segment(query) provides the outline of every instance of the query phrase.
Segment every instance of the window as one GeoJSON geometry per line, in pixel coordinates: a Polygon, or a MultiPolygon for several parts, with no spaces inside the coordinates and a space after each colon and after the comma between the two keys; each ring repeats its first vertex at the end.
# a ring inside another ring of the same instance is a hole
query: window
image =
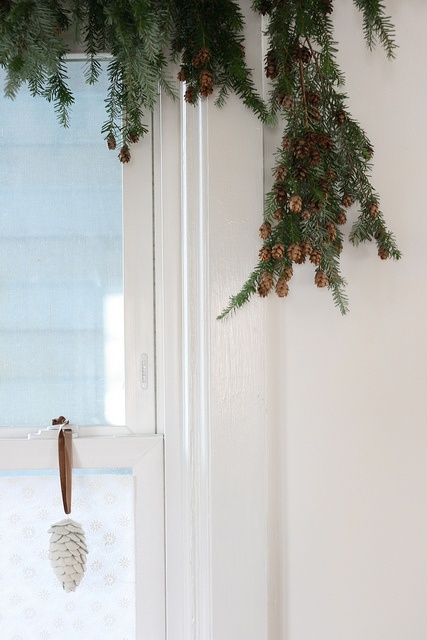
{"type": "MultiPolygon", "coordinates": [[[[80,521],[90,540],[94,508],[106,498],[99,490],[108,475],[118,487],[124,478],[133,513],[127,515],[135,543],[133,566],[124,579],[134,582],[129,607],[135,614],[126,631],[115,612],[103,610],[104,637],[116,637],[118,627],[126,640],[144,637],[163,640],[165,630],[163,439],[155,433],[153,261],[153,210],[152,137],[133,147],[132,164],[122,167],[115,153],[108,152],[101,135],[106,79],[91,87],[82,82],[82,59],[72,55],[68,64],[70,84],[77,97],[69,129],[60,128],[52,107],[22,91],[13,104],[1,95],[0,148],[0,427],[0,511],[3,524],[11,515],[1,495],[14,480],[36,492],[49,485],[57,496],[46,495],[43,514],[49,519],[45,522],[37,516],[18,529],[43,576],[48,560],[42,553],[43,535],[49,544],[48,526],[64,517],[60,501],[56,433],[45,430],[52,418],[62,414],[81,427],[73,441],[77,499],[70,516],[80,521]],[[87,500],[79,501],[79,484],[87,500]]],[[[79,587],[82,597],[90,587],[99,592],[94,607],[119,574],[120,561],[126,554],[118,554],[118,515],[111,512],[111,529],[92,539],[86,578],[79,587]],[[111,571],[95,570],[98,545],[102,545],[111,571]]],[[[74,594],[63,594],[58,581],[59,594],[53,593],[64,620],[61,627],[38,625],[37,637],[54,638],[59,634],[96,640],[101,628],[82,629],[72,603],[74,594]]],[[[19,577],[14,578],[15,619],[10,617],[5,640],[30,637],[35,631],[34,606],[19,602],[19,577]],[[18,619],[19,629],[10,629],[18,619]]],[[[5,619],[2,607],[12,607],[11,599],[1,598],[0,619],[5,619]]],[[[51,589],[42,579],[37,585],[38,593],[51,589]]],[[[31,581],[32,569],[25,574],[31,581]]]]}
{"type": "Polygon", "coordinates": [[[58,124],[53,108],[23,89],[13,101],[2,97],[2,117],[0,125],[0,210],[2,232],[0,238],[0,426],[39,427],[49,424],[51,418],[61,414],[80,425],[127,425],[132,432],[154,431],[154,363],[152,289],[152,240],[151,163],[149,144],[134,153],[140,156],[137,168],[122,167],[115,153],[108,152],[100,131],[105,118],[104,101],[107,85],[107,61],[103,61],[103,73],[99,83],[89,87],[84,81],[82,59],[68,62],[69,85],[77,99],[72,108],[69,128],[65,129],[58,124]],[[141,185],[142,175],[147,183],[141,185]]]}

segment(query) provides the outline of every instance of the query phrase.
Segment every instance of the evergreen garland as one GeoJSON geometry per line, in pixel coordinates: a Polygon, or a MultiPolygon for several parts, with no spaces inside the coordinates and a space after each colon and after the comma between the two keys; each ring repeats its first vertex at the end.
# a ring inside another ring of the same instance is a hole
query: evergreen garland
{"type": "MultiPolygon", "coordinates": [[[[279,297],[287,297],[294,266],[309,260],[315,268],[315,285],[329,288],[342,314],[347,312],[347,300],[338,263],[344,240],[341,226],[347,219],[346,211],[356,200],[361,210],[348,236],[353,245],[374,239],[381,259],[400,257],[393,235],[387,230],[379,204],[379,197],[370,182],[372,146],[364,132],[348,111],[343,86],[344,78],[336,62],[332,20],[333,0],[253,0],[252,9],[266,17],[268,48],[264,71],[272,83],[267,105],[258,94],[246,63],[243,34],[244,21],[237,1],[228,0],[0,0],[0,65],[8,72],[4,92],[12,99],[25,82],[33,95],[40,95],[52,102],[62,125],[68,126],[70,108],[74,100],[67,83],[65,59],[68,49],[65,36],[72,30],[74,39],[82,45],[87,57],[84,74],[88,83],[97,82],[100,72],[99,55],[111,54],[108,70],[109,87],[106,99],[106,120],[101,131],[110,149],[118,147],[120,162],[130,162],[132,145],[147,132],[145,117],[156,105],[160,87],[174,99],[177,89],[168,74],[169,60],[180,61],[178,79],[185,83],[185,100],[192,105],[216,91],[215,103],[222,107],[230,92],[234,92],[266,124],[280,118],[284,119],[284,134],[275,158],[273,189],[267,194],[260,234],[263,241],[258,263],[240,292],[232,298],[220,318],[241,306],[255,293],[265,298],[274,288],[279,297]]],[[[352,0],[363,15],[364,36],[370,49],[379,41],[392,58],[395,48],[393,27],[380,0],[352,0]]]]}

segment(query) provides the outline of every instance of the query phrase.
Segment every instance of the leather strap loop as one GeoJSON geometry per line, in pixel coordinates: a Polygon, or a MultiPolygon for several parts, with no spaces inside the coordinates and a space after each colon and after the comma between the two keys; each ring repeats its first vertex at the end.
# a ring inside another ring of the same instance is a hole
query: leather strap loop
{"type": "Polygon", "coordinates": [[[59,466],[61,490],[64,510],[67,515],[71,513],[72,485],[73,452],[72,447],[72,429],[68,428],[61,428],[58,437],[58,450],[59,466]]]}

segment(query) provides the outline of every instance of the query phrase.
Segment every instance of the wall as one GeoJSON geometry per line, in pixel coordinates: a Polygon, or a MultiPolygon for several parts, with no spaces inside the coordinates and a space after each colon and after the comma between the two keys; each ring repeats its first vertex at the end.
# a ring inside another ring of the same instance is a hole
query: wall
{"type": "MultiPolygon", "coordinates": [[[[221,324],[214,318],[248,275],[258,252],[264,182],[271,180],[271,157],[281,133],[265,131],[234,97],[221,113],[207,100],[199,110],[184,106],[181,115],[165,105],[163,134],[159,143],[163,156],[163,222],[157,223],[163,254],[157,280],[166,279],[165,297],[157,302],[168,330],[159,350],[173,361],[159,386],[166,439],[166,491],[169,639],[182,640],[426,640],[427,514],[424,509],[427,443],[422,385],[426,374],[425,340],[426,284],[422,266],[426,219],[424,212],[424,167],[426,158],[425,89],[422,42],[427,24],[427,8],[423,0],[388,0],[387,7],[396,25],[399,48],[395,62],[387,61],[383,51],[368,52],[364,42],[360,15],[350,1],[336,3],[334,14],[340,61],[346,73],[351,112],[359,119],[375,146],[373,177],[389,227],[394,231],[405,258],[397,263],[380,261],[373,246],[344,247],[342,270],[349,283],[350,315],[341,317],[328,292],[313,287],[313,273],[308,265],[297,270],[288,300],[256,300],[221,324]],[[179,262],[174,247],[179,235],[183,252],[179,262]],[[179,131],[180,151],[172,142],[179,131]],[[175,382],[182,376],[182,391],[175,382]]],[[[262,45],[258,20],[248,18],[248,53],[259,80],[262,45]]]]}
{"type": "Polygon", "coordinates": [[[283,574],[288,586],[282,605],[289,613],[286,640],[421,640],[427,638],[427,508],[427,442],[424,383],[427,378],[426,338],[427,284],[424,265],[424,240],[427,230],[425,210],[426,126],[424,107],[427,94],[422,46],[427,26],[427,5],[420,0],[389,0],[386,4],[396,26],[399,47],[395,62],[387,61],[382,49],[369,54],[361,35],[361,18],[350,2],[335,2],[336,37],[340,44],[339,59],[345,71],[351,110],[365,128],[375,147],[373,178],[389,226],[395,233],[404,258],[398,263],[379,261],[374,247],[345,247],[342,257],[343,274],[349,282],[350,314],[342,318],[325,291],[315,290],[309,270],[300,270],[290,296],[276,313],[284,355],[280,381],[283,393],[283,438],[282,461],[286,471],[287,515],[287,567],[283,574]]]}

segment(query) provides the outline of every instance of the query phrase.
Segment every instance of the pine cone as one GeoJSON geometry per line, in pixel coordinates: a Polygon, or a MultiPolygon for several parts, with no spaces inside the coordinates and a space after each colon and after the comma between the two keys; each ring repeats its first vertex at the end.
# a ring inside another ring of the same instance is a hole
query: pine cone
{"type": "Polygon", "coordinates": [[[311,212],[307,209],[306,209],[301,212],[300,216],[302,220],[309,220],[311,217],[311,212]]]}
{"type": "Polygon", "coordinates": [[[267,78],[274,79],[277,75],[278,74],[276,62],[276,57],[274,53],[275,52],[269,51],[267,54],[265,58],[266,62],[265,67],[265,74],[267,78]]]}
{"type": "Polygon", "coordinates": [[[370,216],[375,217],[378,215],[379,211],[379,207],[378,203],[374,201],[375,202],[372,202],[369,208],[369,212],[370,216]]]}
{"type": "Polygon", "coordinates": [[[273,286],[273,277],[270,272],[266,271],[264,271],[261,276],[259,282],[259,284],[263,291],[264,291],[268,294],[273,286]]]}
{"type": "Polygon", "coordinates": [[[75,591],[83,578],[84,573],[86,566],[86,558],[88,551],[86,544],[84,532],[80,524],[69,518],[67,518],[51,526],[48,532],[51,533],[49,551],[49,559],[56,575],[62,584],[65,592],[75,591]]]}
{"type": "Polygon", "coordinates": [[[122,163],[127,163],[129,162],[131,158],[131,154],[128,146],[127,145],[123,145],[118,155],[119,159],[122,163]]]}
{"type": "Polygon", "coordinates": [[[315,147],[310,150],[309,155],[309,161],[312,166],[317,166],[321,161],[321,157],[322,159],[321,152],[315,147]]]}
{"type": "Polygon", "coordinates": [[[289,206],[290,210],[294,213],[300,213],[302,209],[302,198],[298,195],[294,195],[290,198],[289,202],[289,206]]]}
{"type": "Polygon", "coordinates": [[[285,188],[282,183],[278,182],[279,183],[275,183],[274,188],[275,198],[277,203],[280,204],[286,204],[287,200],[287,193],[285,188]]]}
{"type": "Polygon", "coordinates": [[[313,92],[308,92],[306,95],[307,100],[308,104],[314,107],[314,108],[318,108],[320,106],[321,102],[321,98],[317,93],[313,92]]]}
{"type": "Polygon", "coordinates": [[[301,245],[293,243],[289,246],[287,252],[289,257],[292,261],[296,262],[301,259],[302,255],[301,245]]]}
{"type": "Polygon", "coordinates": [[[258,295],[263,298],[267,297],[269,292],[269,291],[264,290],[261,286],[260,284],[257,289],[258,295]]]}
{"type": "Polygon", "coordinates": [[[344,207],[348,208],[353,205],[353,204],[355,201],[355,197],[349,194],[344,194],[342,198],[342,203],[344,207]]]}
{"type": "Polygon", "coordinates": [[[308,241],[304,241],[301,245],[302,254],[305,256],[303,257],[307,256],[311,255],[311,254],[313,250],[312,244],[308,241]]]}
{"type": "Polygon", "coordinates": [[[178,71],[177,77],[180,82],[185,82],[187,78],[187,75],[185,70],[182,66],[179,72],[178,71]]]}
{"type": "Polygon", "coordinates": [[[133,132],[132,131],[129,135],[129,139],[132,144],[136,144],[139,140],[139,136],[137,133],[133,132]]]}
{"type": "Polygon", "coordinates": [[[295,176],[298,180],[302,182],[306,180],[308,176],[308,170],[306,167],[302,166],[298,166],[295,170],[295,176]]]}
{"type": "Polygon", "coordinates": [[[327,221],[325,224],[325,229],[326,229],[328,233],[327,240],[329,243],[333,242],[336,238],[337,234],[337,230],[335,226],[332,221],[327,221]]]}
{"type": "Polygon", "coordinates": [[[275,289],[276,293],[279,297],[285,297],[288,295],[289,291],[289,287],[285,278],[284,277],[280,277],[277,281],[275,289]]]}
{"type": "Polygon", "coordinates": [[[259,234],[261,238],[265,240],[269,238],[271,234],[271,224],[268,222],[264,222],[261,226],[259,230],[259,234]]]}
{"type": "Polygon", "coordinates": [[[295,142],[294,149],[295,156],[300,159],[303,159],[309,156],[310,152],[310,146],[305,139],[300,139],[295,142]]]}
{"type": "Polygon", "coordinates": [[[314,280],[317,287],[322,288],[328,285],[329,281],[328,277],[324,271],[318,270],[315,275],[315,279],[314,280]]]}
{"type": "Polygon", "coordinates": [[[292,141],[289,137],[285,136],[283,136],[282,141],[282,149],[287,152],[288,150],[289,152],[292,146],[292,141]]]}
{"type": "Polygon", "coordinates": [[[384,260],[388,259],[390,256],[389,252],[385,249],[379,248],[378,250],[378,254],[381,259],[384,260]]]}
{"type": "Polygon", "coordinates": [[[292,264],[284,269],[282,273],[282,277],[287,281],[288,281],[292,278],[293,274],[293,269],[292,264]]]}
{"type": "Polygon", "coordinates": [[[321,115],[320,110],[314,107],[311,107],[308,112],[309,117],[313,120],[318,121],[320,121],[322,116],[321,115]]]}
{"type": "Polygon", "coordinates": [[[287,171],[286,166],[282,165],[279,165],[275,170],[275,174],[276,180],[281,181],[283,181],[285,178],[287,174],[287,171]]]}
{"type": "Polygon", "coordinates": [[[115,150],[117,145],[116,140],[116,139],[113,133],[110,133],[107,138],[107,146],[109,150],[115,150]]]}
{"type": "Polygon", "coordinates": [[[206,47],[203,47],[200,51],[193,56],[192,63],[193,67],[198,68],[205,65],[210,61],[211,57],[211,55],[209,51],[206,47]]]}
{"type": "Polygon", "coordinates": [[[344,210],[341,210],[337,217],[337,223],[338,225],[342,225],[346,223],[347,222],[347,218],[346,213],[344,210]]]}
{"type": "Polygon", "coordinates": [[[310,255],[310,262],[315,265],[319,265],[320,264],[322,259],[322,255],[321,251],[317,249],[313,249],[313,250],[310,255]]]}
{"type": "Polygon", "coordinates": [[[188,86],[185,92],[184,97],[185,101],[190,104],[194,104],[196,103],[198,98],[198,94],[196,88],[192,86],[188,86]]]}
{"type": "Polygon", "coordinates": [[[283,258],[285,254],[285,248],[284,244],[280,243],[278,243],[272,247],[271,254],[274,260],[279,260],[283,258]]]}
{"type": "Polygon", "coordinates": [[[284,95],[276,97],[276,100],[280,107],[281,107],[286,110],[290,110],[293,108],[294,104],[294,99],[292,95],[284,95]]]}
{"type": "Polygon", "coordinates": [[[273,214],[273,218],[278,221],[282,220],[284,217],[284,215],[282,209],[279,208],[275,210],[273,214]]]}
{"type": "Polygon", "coordinates": [[[347,115],[345,111],[344,110],[340,110],[336,112],[335,116],[335,120],[337,124],[341,125],[345,123],[347,119],[347,115]]]}
{"type": "Polygon", "coordinates": [[[265,245],[260,249],[259,253],[259,257],[260,261],[265,262],[269,262],[271,259],[272,255],[272,251],[269,246],[265,245]]]}

